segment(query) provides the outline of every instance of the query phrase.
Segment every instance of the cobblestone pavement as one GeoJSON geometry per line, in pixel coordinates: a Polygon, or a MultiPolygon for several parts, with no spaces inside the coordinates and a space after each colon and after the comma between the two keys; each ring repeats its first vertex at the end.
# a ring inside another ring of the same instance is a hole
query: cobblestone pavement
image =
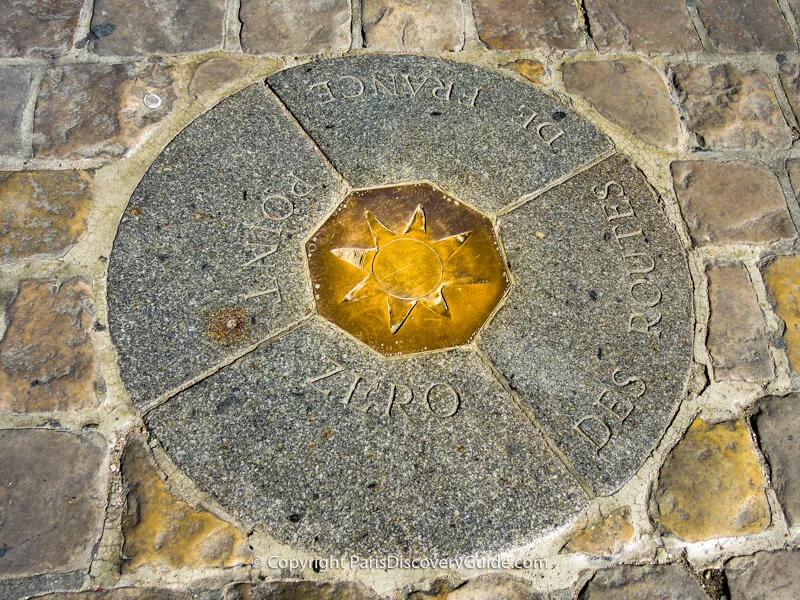
{"type": "Polygon", "coordinates": [[[6,3],[0,33],[0,599],[147,600],[292,598],[347,599],[631,598],[794,599],[800,594],[800,343],[800,147],[800,0],[294,0],[16,0],[6,3]],[[116,352],[109,335],[106,297],[108,261],[117,227],[134,188],[162,149],[184,127],[229,94],[282,69],[316,58],[374,52],[422,53],[500,70],[544,90],[601,129],[643,172],[685,247],[694,287],[694,363],[688,392],[661,441],[634,478],[613,494],[594,498],[575,520],[506,555],[516,566],[460,564],[391,569],[368,564],[326,566],[246,525],[201,494],[149,437],[142,415],[121,384],[116,352]],[[295,565],[277,563],[272,556],[308,561],[295,565]]]}

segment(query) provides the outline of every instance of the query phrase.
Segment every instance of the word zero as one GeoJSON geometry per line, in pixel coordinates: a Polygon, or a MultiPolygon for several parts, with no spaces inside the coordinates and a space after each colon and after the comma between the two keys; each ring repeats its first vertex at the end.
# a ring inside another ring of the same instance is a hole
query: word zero
{"type": "Polygon", "coordinates": [[[365,413],[373,410],[388,419],[399,413],[409,420],[413,420],[412,407],[421,408],[423,413],[442,419],[451,418],[457,413],[461,402],[459,393],[451,384],[440,382],[433,383],[424,387],[422,393],[415,393],[412,388],[404,384],[382,381],[369,381],[359,374],[349,370],[328,356],[331,368],[319,375],[306,380],[306,384],[326,397],[339,396],[340,403],[365,413]]]}

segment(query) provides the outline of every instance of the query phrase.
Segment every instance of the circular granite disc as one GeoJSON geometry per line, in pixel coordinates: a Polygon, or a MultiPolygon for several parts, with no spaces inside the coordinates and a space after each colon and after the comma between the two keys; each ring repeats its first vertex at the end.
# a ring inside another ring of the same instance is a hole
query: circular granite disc
{"type": "Polygon", "coordinates": [[[611,493],[630,478],[659,441],[684,391],[691,355],[691,294],[687,267],[678,239],[642,175],[590,123],[532,86],[497,72],[429,57],[363,55],[307,64],[280,72],[231,96],[186,128],[159,156],[138,186],[122,219],[109,268],[109,323],[128,392],[171,459],[206,493],[247,523],[264,526],[276,539],[308,549],[362,554],[451,555],[496,550],[525,543],[572,518],[594,495],[611,493]]]}

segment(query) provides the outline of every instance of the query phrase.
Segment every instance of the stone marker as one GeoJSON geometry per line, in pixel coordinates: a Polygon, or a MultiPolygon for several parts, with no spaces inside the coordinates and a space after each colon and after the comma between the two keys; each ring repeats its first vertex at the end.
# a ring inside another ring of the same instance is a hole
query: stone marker
{"type": "Polygon", "coordinates": [[[594,494],[614,491],[636,471],[659,440],[683,394],[691,356],[691,294],[683,249],[642,175],[621,155],[601,160],[611,143],[578,115],[526,83],[499,72],[433,58],[373,54],[311,63],[283,71],[230,97],[185,129],[160,155],[133,194],[116,239],[109,271],[110,331],[119,353],[123,382],[156,439],[198,488],[248,525],[261,526],[284,543],[310,550],[378,555],[447,556],[496,551],[529,542],[574,516],[594,494]],[[596,165],[531,201],[533,194],[597,160],[596,165]]]}

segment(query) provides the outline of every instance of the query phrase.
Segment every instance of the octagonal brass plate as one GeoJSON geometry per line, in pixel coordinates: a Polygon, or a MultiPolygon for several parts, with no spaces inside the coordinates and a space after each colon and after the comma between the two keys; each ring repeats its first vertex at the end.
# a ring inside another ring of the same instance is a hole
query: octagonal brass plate
{"type": "Polygon", "coordinates": [[[469,342],[493,311],[509,288],[509,276],[490,219],[425,182],[356,191],[350,194],[307,242],[306,249],[316,302],[320,314],[374,349],[385,355],[405,354],[451,347],[469,342]]]}

